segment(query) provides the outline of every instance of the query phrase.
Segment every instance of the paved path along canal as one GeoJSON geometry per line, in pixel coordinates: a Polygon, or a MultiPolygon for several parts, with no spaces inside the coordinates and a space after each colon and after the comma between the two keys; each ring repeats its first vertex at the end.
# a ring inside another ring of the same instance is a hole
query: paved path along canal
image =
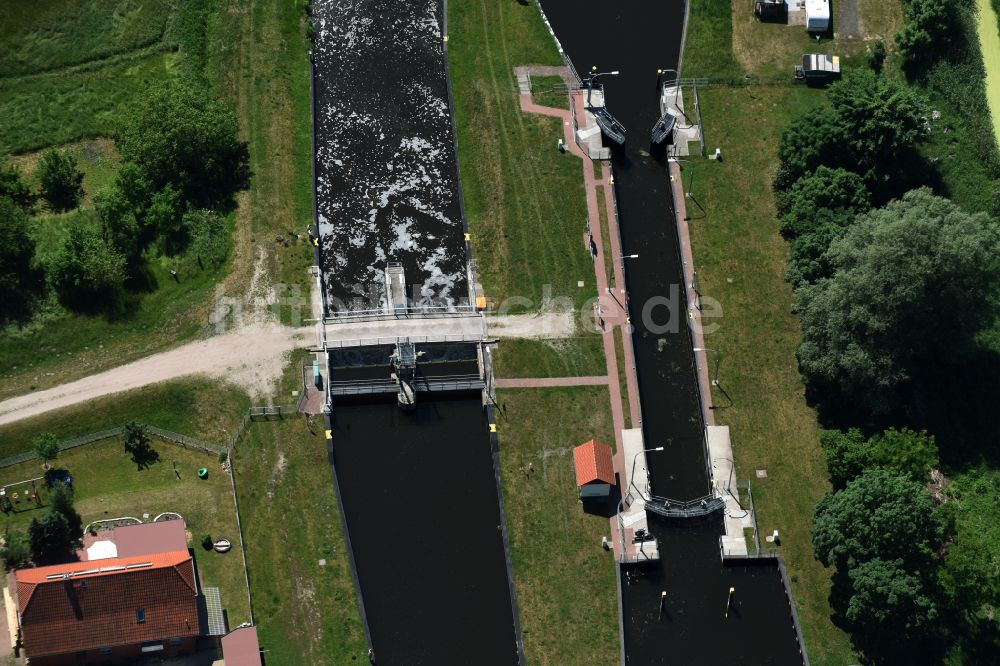
{"type": "MultiPolygon", "coordinates": [[[[637,0],[627,3],[569,0],[541,0],[542,7],[577,70],[621,71],[621,75],[603,79],[608,110],[629,130],[625,146],[614,151],[613,164],[624,255],[639,254],[627,263],[626,280],[629,293],[645,446],[665,448],[648,456],[651,481],[655,495],[687,500],[709,493],[709,476],[704,443],[704,426],[698,393],[678,242],[666,162],[650,153],[650,130],[659,117],[657,69],[677,69],[683,36],[685,4],[682,0],[637,0]]],[[[802,663],[778,570],[773,566],[723,566],[719,555],[719,537],[723,531],[722,519],[686,526],[669,526],[652,516],[649,527],[659,541],[662,560],[650,566],[621,569],[626,661],[631,664],[802,663]],[[736,587],[732,611],[724,618],[729,587],[736,587]],[[667,602],[660,613],[660,596],[665,590],[667,602]]]]}

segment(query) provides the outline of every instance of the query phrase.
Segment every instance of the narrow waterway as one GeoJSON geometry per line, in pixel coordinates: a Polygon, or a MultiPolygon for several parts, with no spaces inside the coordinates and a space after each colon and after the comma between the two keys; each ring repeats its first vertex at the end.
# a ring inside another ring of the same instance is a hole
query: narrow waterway
{"type": "MultiPolygon", "coordinates": [[[[665,451],[649,453],[648,461],[654,494],[686,501],[709,493],[709,480],[700,407],[678,241],[666,161],[650,154],[650,130],[659,117],[657,69],[678,69],[683,38],[685,7],[684,0],[634,0],[624,3],[589,0],[542,0],[541,5],[578,72],[585,73],[595,65],[600,72],[619,71],[619,76],[603,78],[608,109],[628,131],[626,144],[613,153],[613,167],[624,255],[639,254],[625,263],[628,289],[645,441],[647,448],[663,446],[665,451]]],[[[652,565],[622,568],[622,599],[626,661],[630,664],[802,664],[779,570],[775,565],[723,566],[719,552],[719,536],[724,532],[721,517],[683,527],[669,526],[651,514],[650,529],[659,540],[662,560],[652,565]],[[726,604],[730,587],[735,588],[732,607],[726,617],[726,604]],[[660,596],[665,590],[667,600],[661,613],[660,596]]]]}
{"type": "Polygon", "coordinates": [[[512,609],[488,423],[479,392],[432,399],[424,394],[413,412],[399,410],[394,396],[361,404],[336,404],[332,419],[332,455],[376,663],[397,666],[456,664],[518,665],[517,635],[512,609]]]}
{"type": "Polygon", "coordinates": [[[387,262],[400,262],[405,271],[412,304],[419,306],[447,306],[468,302],[467,267],[456,158],[448,96],[447,69],[443,47],[443,0],[365,0],[314,0],[312,14],[315,28],[314,89],[316,198],[326,309],[333,312],[379,309],[384,303],[383,277],[387,262]]]}

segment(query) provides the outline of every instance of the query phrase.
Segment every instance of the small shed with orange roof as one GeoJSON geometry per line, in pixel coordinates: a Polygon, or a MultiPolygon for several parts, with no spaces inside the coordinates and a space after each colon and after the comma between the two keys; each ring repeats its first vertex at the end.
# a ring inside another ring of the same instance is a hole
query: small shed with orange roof
{"type": "Polygon", "coordinates": [[[617,485],[612,458],[612,448],[607,445],[593,439],[574,448],[574,459],[577,485],[580,492],[580,499],[584,501],[590,499],[604,501],[611,495],[613,488],[617,485]]]}

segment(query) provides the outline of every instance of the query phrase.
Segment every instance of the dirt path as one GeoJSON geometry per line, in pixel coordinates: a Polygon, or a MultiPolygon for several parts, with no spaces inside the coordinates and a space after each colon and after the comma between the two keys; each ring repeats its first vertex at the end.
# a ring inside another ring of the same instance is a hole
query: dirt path
{"type": "Polygon", "coordinates": [[[8,423],[56,409],[178,377],[199,374],[235,383],[252,395],[266,394],[285,365],[284,357],[286,352],[313,342],[315,334],[312,328],[297,329],[275,326],[257,328],[252,327],[189,344],[66,384],[0,402],[0,424],[8,423]]]}
{"type": "MultiPolygon", "coordinates": [[[[286,352],[316,344],[316,331],[312,327],[294,328],[268,324],[247,326],[232,332],[189,344],[65,384],[0,402],[0,425],[35,416],[49,411],[152,384],[191,375],[203,375],[234,384],[255,398],[269,395],[286,364],[286,352]]],[[[575,329],[572,312],[535,315],[491,316],[487,320],[491,334],[498,337],[553,338],[564,337],[575,329]]],[[[343,324],[328,327],[328,339],[348,339],[399,335],[401,324],[397,320],[371,324],[343,324]]],[[[410,323],[414,334],[433,334],[462,320],[415,320],[410,323]]],[[[478,318],[466,319],[480,326],[469,330],[470,334],[481,335],[481,322],[478,318]]]]}

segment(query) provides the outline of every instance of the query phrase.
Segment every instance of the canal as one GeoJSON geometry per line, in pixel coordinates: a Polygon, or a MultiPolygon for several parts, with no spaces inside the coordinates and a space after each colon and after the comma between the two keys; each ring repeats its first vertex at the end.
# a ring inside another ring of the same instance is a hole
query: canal
{"type": "Polygon", "coordinates": [[[383,277],[387,262],[399,262],[405,271],[412,305],[448,307],[468,301],[467,263],[442,33],[442,0],[366,0],[314,0],[311,10],[314,27],[314,134],[317,219],[320,239],[324,294],[327,312],[375,310],[384,306],[383,277]]]}
{"type": "MultiPolygon", "coordinates": [[[[624,255],[638,254],[625,263],[645,445],[665,449],[647,455],[653,494],[683,500],[704,496],[711,490],[688,318],[681,261],[666,160],[650,152],[650,131],[659,117],[657,69],[678,70],[683,39],[686,6],[684,0],[635,0],[625,3],[572,0],[541,0],[542,7],[556,35],[578,71],[584,74],[595,65],[600,72],[619,71],[619,76],[602,78],[608,109],[628,130],[625,145],[614,150],[612,160],[624,255]]],[[[680,527],[668,524],[650,513],[650,529],[659,541],[661,560],[641,567],[621,567],[621,577],[625,656],[628,664],[802,664],[799,647],[779,570],[775,563],[723,565],[718,543],[724,529],[721,517],[680,527]],[[735,588],[732,609],[725,616],[729,588],[735,588]],[[662,592],[667,592],[662,612],[659,605],[662,592]]]]}

